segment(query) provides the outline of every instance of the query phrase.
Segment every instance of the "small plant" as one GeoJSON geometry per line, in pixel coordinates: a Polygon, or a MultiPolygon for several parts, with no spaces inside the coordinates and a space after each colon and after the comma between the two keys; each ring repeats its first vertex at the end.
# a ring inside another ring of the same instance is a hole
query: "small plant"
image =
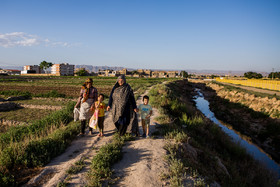
{"type": "Polygon", "coordinates": [[[126,136],[120,136],[117,134],[115,134],[111,143],[105,145],[100,148],[98,153],[94,157],[92,160],[91,169],[88,173],[89,182],[89,186],[100,186],[102,185],[102,181],[106,179],[109,180],[112,174],[111,167],[114,163],[121,159],[122,155],[121,149],[124,144],[125,141],[129,141],[135,139],[129,134],[124,135],[126,136]]]}
{"type": "Polygon", "coordinates": [[[67,174],[72,175],[77,173],[82,170],[85,165],[84,161],[85,159],[84,157],[82,158],[69,168],[66,172],[67,174]]]}

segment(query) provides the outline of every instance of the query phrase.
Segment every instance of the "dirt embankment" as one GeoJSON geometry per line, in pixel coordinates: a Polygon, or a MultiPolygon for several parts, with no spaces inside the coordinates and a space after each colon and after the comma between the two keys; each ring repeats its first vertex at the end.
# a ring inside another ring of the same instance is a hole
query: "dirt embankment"
{"type": "Polygon", "coordinates": [[[267,114],[272,118],[280,118],[280,100],[277,100],[275,97],[271,99],[267,97],[263,97],[265,98],[255,96],[255,95],[237,91],[231,91],[225,90],[223,86],[220,86],[216,84],[210,83],[206,86],[208,86],[211,88],[216,91],[217,95],[222,98],[227,99],[231,102],[238,103],[240,103],[254,110],[255,111],[262,112],[267,114]]]}

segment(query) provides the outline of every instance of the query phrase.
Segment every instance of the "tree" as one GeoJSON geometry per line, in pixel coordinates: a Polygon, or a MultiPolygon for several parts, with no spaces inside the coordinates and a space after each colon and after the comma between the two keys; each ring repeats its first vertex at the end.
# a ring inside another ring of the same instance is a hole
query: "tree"
{"type": "Polygon", "coordinates": [[[280,72],[271,72],[268,76],[268,78],[272,78],[273,79],[278,78],[279,80],[280,76],[280,72]]]}
{"type": "Polygon", "coordinates": [[[259,79],[263,78],[262,74],[250,71],[251,72],[248,72],[244,73],[244,77],[248,78],[249,79],[256,78],[254,79],[259,79]]]}
{"type": "Polygon", "coordinates": [[[188,78],[188,73],[185,71],[181,71],[180,74],[182,77],[187,78],[188,78]]]}
{"type": "Polygon", "coordinates": [[[46,70],[46,69],[50,68],[53,64],[54,63],[43,61],[42,61],[39,66],[40,66],[40,68],[44,70],[45,72],[46,70]]]}
{"type": "Polygon", "coordinates": [[[134,70],[130,73],[133,74],[131,75],[138,74],[140,73],[136,70],[134,70]]]}
{"type": "Polygon", "coordinates": [[[211,77],[211,79],[214,79],[219,76],[215,75],[212,74],[211,77]]]}
{"type": "Polygon", "coordinates": [[[75,74],[78,76],[84,76],[88,75],[88,72],[85,70],[84,69],[77,71],[75,74]]]}

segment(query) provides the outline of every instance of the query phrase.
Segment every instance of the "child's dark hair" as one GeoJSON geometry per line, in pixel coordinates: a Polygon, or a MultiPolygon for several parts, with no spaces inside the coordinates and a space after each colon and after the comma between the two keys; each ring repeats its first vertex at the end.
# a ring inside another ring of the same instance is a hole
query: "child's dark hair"
{"type": "Polygon", "coordinates": [[[104,94],[99,93],[101,94],[98,95],[103,97],[104,100],[104,94]]]}
{"type": "Polygon", "coordinates": [[[149,100],[149,96],[145,95],[144,97],[143,95],[143,102],[145,98],[146,99],[149,100]]]}

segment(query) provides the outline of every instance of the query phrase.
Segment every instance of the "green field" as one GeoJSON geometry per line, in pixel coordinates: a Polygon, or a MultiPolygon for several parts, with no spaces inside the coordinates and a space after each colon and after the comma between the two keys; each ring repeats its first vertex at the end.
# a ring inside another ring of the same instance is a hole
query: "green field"
{"type": "MultiPolygon", "coordinates": [[[[9,111],[0,112],[0,119],[11,120],[22,122],[28,122],[27,125],[3,127],[0,133],[0,183],[4,186],[16,185],[24,184],[28,179],[27,172],[48,163],[51,159],[60,154],[64,151],[72,140],[76,137],[79,132],[79,123],[73,123],[73,109],[83,83],[88,77],[37,77],[15,76],[9,76],[7,77],[0,77],[0,93],[1,97],[6,99],[11,96],[20,96],[24,95],[29,99],[12,102],[21,104],[32,105],[37,105],[64,106],[61,110],[56,111],[52,110],[33,109],[27,108],[21,108],[9,111]]],[[[136,98],[143,93],[150,86],[166,81],[166,79],[142,78],[127,78],[127,82],[133,88],[136,98]]],[[[99,93],[105,94],[105,102],[108,102],[108,98],[117,78],[91,77],[93,80],[93,86],[97,88],[99,93]]]]}

